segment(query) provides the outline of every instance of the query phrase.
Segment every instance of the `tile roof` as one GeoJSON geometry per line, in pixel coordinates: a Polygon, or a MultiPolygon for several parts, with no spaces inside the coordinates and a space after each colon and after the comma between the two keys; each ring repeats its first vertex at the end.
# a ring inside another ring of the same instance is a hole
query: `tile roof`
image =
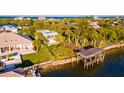
{"type": "Polygon", "coordinates": [[[19,35],[15,33],[9,32],[1,32],[0,35],[0,47],[6,47],[16,45],[23,44],[27,44],[32,43],[32,41],[19,35]]]}

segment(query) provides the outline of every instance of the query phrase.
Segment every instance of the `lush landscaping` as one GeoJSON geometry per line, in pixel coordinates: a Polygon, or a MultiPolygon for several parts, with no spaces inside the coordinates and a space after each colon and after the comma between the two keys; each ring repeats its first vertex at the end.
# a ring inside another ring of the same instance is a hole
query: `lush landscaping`
{"type": "Polygon", "coordinates": [[[53,57],[49,51],[47,47],[42,47],[39,52],[40,53],[35,52],[37,53],[30,54],[22,55],[22,59],[23,61],[22,66],[35,64],[39,63],[50,60],[50,58],[52,58],[53,57]]]}
{"type": "Polygon", "coordinates": [[[33,43],[34,47],[37,52],[33,54],[24,55],[23,54],[22,59],[25,65],[29,63],[30,63],[30,65],[46,61],[51,60],[59,60],[69,58],[73,56],[74,56],[73,48],[68,47],[64,45],[64,43],[71,44],[74,46],[84,47],[86,46],[101,47],[105,47],[114,43],[116,43],[115,44],[120,42],[123,43],[124,39],[124,23],[123,18],[118,18],[102,19],[84,18],[66,18],[62,19],[46,20],[36,20],[23,18],[20,22],[20,20],[15,20],[11,18],[12,19],[0,19],[0,23],[2,24],[6,24],[10,23],[11,24],[13,23],[17,25],[17,26],[21,26],[22,29],[19,30],[19,33],[24,34],[29,36],[34,40],[33,43]],[[46,40],[42,35],[36,32],[36,30],[40,30],[41,28],[42,30],[47,29],[52,30],[58,32],[58,36],[56,37],[56,41],[60,42],[62,44],[58,45],[54,45],[48,46],[45,44],[46,40]],[[89,24],[91,23],[89,22],[97,22],[97,26],[98,24],[100,28],[95,28],[89,24]]]}
{"type": "Polygon", "coordinates": [[[51,60],[55,61],[53,60],[60,60],[72,57],[73,55],[74,57],[73,50],[68,47],[61,45],[53,45],[49,47],[43,46],[42,47],[39,52],[40,53],[35,52],[37,53],[22,55],[23,64],[22,62],[21,66],[23,67],[28,66],[39,63],[51,60]]]}
{"type": "Polygon", "coordinates": [[[63,45],[51,45],[49,48],[49,49],[54,56],[54,60],[59,60],[69,58],[74,56],[73,49],[63,45]]]}
{"type": "Polygon", "coordinates": [[[66,18],[62,19],[48,20],[37,20],[22,18],[22,20],[15,20],[12,18],[9,19],[3,18],[0,19],[0,24],[16,24],[16,25],[21,27],[22,29],[19,30],[19,33],[28,35],[34,39],[35,38],[35,34],[36,30],[43,29],[47,29],[52,30],[58,32],[61,39],[59,38],[60,39],[56,38],[61,42],[65,42],[66,41],[75,45],[81,46],[82,47],[86,46],[91,45],[95,47],[104,47],[110,43],[114,43],[118,42],[123,41],[124,37],[124,28],[123,24],[124,24],[123,18],[116,18],[102,19],[84,18],[66,18]],[[89,22],[94,22],[95,20],[100,27],[99,29],[94,29],[90,24],[89,26],[89,22]]]}

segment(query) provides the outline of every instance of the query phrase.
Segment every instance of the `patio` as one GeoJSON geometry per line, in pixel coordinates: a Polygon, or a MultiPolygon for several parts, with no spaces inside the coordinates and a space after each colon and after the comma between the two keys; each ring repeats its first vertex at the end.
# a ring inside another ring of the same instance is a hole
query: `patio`
{"type": "Polygon", "coordinates": [[[5,55],[0,57],[0,62],[4,63],[6,65],[14,64],[18,64],[22,63],[22,61],[20,55],[21,54],[15,53],[7,55],[5,55]]]}
{"type": "Polygon", "coordinates": [[[1,52],[0,55],[1,56],[7,55],[13,53],[11,54],[16,53],[23,55],[26,54],[34,53],[37,52],[32,49],[25,49],[23,50],[15,50],[11,51],[1,52]]]}
{"type": "Polygon", "coordinates": [[[0,42],[0,56],[7,55],[11,53],[19,52],[17,53],[22,54],[33,53],[34,51],[33,52],[32,40],[31,40],[25,36],[21,36],[21,35],[10,32],[1,32],[0,35],[0,39],[1,37],[0,42]]]}

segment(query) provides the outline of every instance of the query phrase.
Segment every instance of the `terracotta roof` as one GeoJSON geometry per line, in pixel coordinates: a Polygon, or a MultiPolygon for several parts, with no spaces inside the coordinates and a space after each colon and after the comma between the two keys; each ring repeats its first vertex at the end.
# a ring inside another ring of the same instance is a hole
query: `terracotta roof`
{"type": "Polygon", "coordinates": [[[24,77],[24,76],[15,72],[11,71],[9,72],[8,72],[0,74],[0,77],[24,77]]]}
{"type": "Polygon", "coordinates": [[[23,44],[27,44],[32,43],[32,41],[19,35],[15,33],[9,32],[1,32],[0,35],[0,47],[6,47],[16,45],[23,44]]]}

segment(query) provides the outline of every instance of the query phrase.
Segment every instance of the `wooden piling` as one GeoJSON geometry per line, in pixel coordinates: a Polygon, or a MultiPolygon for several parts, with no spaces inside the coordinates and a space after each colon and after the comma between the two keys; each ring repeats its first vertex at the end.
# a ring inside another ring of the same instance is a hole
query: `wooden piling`
{"type": "Polygon", "coordinates": [[[98,64],[99,64],[99,63],[104,61],[104,56],[105,54],[103,49],[99,48],[91,48],[93,49],[83,50],[78,54],[83,58],[81,59],[85,59],[83,60],[84,64],[84,68],[87,69],[88,69],[89,66],[93,67],[95,63],[98,64]]]}

